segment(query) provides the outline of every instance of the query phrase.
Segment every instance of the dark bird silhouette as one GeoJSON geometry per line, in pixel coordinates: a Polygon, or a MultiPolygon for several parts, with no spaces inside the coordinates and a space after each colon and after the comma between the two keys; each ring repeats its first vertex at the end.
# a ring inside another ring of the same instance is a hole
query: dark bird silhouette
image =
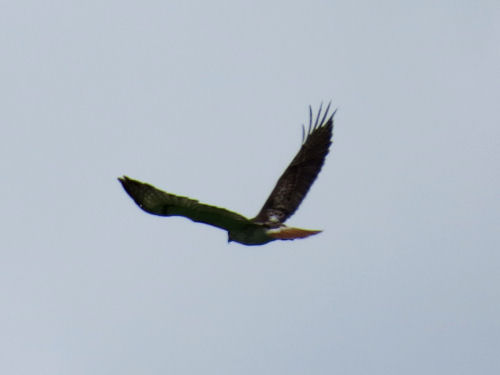
{"type": "Polygon", "coordinates": [[[226,230],[228,234],[228,241],[234,241],[247,245],[261,245],[276,240],[290,240],[307,237],[316,234],[322,231],[288,227],[283,223],[297,210],[323,166],[327,154],[332,141],[334,112],[328,117],[330,103],[322,115],[322,105],[314,120],[311,107],[309,107],[309,125],[307,129],[303,126],[303,138],[301,147],[299,151],[282,175],[259,213],[253,219],[249,219],[237,213],[221,208],[200,203],[196,200],[171,194],[158,189],[151,185],[124,176],[118,179],[125,190],[140,208],[151,214],[162,216],[184,216],[196,222],[204,223],[226,230]]]}

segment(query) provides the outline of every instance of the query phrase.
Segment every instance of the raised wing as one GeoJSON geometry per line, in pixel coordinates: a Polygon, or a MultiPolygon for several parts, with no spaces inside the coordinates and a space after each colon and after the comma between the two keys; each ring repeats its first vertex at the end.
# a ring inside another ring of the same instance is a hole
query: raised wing
{"type": "Polygon", "coordinates": [[[259,213],[252,221],[261,223],[276,224],[282,223],[294,213],[304,198],[320,171],[330,147],[333,130],[333,118],[336,112],[335,110],[327,120],[330,105],[329,103],[323,115],[321,118],[322,107],[321,105],[313,125],[313,119],[312,110],[310,106],[309,126],[307,132],[303,126],[303,140],[301,148],[298,153],[281,176],[269,197],[259,213]]]}
{"type": "Polygon", "coordinates": [[[228,231],[242,228],[248,225],[255,225],[243,216],[225,209],[200,203],[196,200],[185,197],[173,195],[160,190],[151,185],[124,176],[118,179],[125,190],[140,208],[151,214],[162,216],[181,216],[189,218],[193,221],[203,223],[224,229],[228,231]]]}

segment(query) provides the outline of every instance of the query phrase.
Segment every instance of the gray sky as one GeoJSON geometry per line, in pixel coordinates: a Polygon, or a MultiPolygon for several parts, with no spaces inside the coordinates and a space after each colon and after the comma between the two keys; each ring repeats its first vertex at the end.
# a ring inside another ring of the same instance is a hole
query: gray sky
{"type": "Polygon", "coordinates": [[[498,374],[500,370],[499,174],[500,8],[497,1],[386,2],[314,1],[29,1],[2,2],[0,14],[1,133],[0,154],[2,206],[0,248],[0,374],[498,374]],[[322,172],[299,211],[287,223],[324,232],[306,240],[249,247],[226,243],[226,232],[178,218],[158,218],[139,211],[115,179],[123,173],[176,194],[185,195],[251,216],[257,213],[277,179],[299,148],[302,123],[307,122],[307,107],[331,100],[337,108],[334,145],[322,172]]]}

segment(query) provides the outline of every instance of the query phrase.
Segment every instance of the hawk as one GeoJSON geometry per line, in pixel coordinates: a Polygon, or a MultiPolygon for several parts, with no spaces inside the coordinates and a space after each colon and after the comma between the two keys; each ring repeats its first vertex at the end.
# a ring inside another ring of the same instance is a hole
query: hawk
{"type": "Polygon", "coordinates": [[[279,179],[267,200],[256,217],[249,219],[237,213],[219,207],[203,204],[196,200],[181,196],[174,195],[158,189],[151,185],[124,176],[118,179],[127,193],[141,209],[151,214],[162,216],[183,216],[195,222],[203,223],[223,229],[228,232],[228,242],[234,241],[246,245],[262,245],[275,240],[292,240],[306,237],[322,232],[318,230],[311,230],[288,227],[284,223],[298,208],[322,168],[332,142],[333,120],[336,110],[328,117],[331,102],[322,115],[322,104],[314,120],[311,107],[309,107],[309,125],[307,129],[303,125],[302,134],[302,144],[300,150],[279,179]]]}

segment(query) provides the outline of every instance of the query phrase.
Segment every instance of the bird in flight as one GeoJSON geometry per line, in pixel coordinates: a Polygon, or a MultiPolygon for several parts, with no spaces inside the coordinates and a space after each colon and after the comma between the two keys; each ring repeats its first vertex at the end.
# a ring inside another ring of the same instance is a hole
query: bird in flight
{"type": "Polygon", "coordinates": [[[334,112],[328,117],[330,103],[322,115],[322,105],[314,120],[311,107],[309,107],[309,125],[307,129],[303,125],[302,144],[300,150],[279,179],[269,197],[256,217],[249,219],[237,213],[218,207],[200,203],[196,200],[181,196],[174,195],[160,190],[149,184],[138,181],[125,176],[118,178],[124,189],[140,208],[151,214],[162,216],[183,216],[195,222],[203,223],[223,229],[228,232],[228,242],[234,241],[246,245],[262,245],[275,240],[292,240],[306,237],[322,232],[318,230],[311,230],[288,227],[283,223],[297,210],[320,171],[322,167],[332,141],[334,112]]]}

